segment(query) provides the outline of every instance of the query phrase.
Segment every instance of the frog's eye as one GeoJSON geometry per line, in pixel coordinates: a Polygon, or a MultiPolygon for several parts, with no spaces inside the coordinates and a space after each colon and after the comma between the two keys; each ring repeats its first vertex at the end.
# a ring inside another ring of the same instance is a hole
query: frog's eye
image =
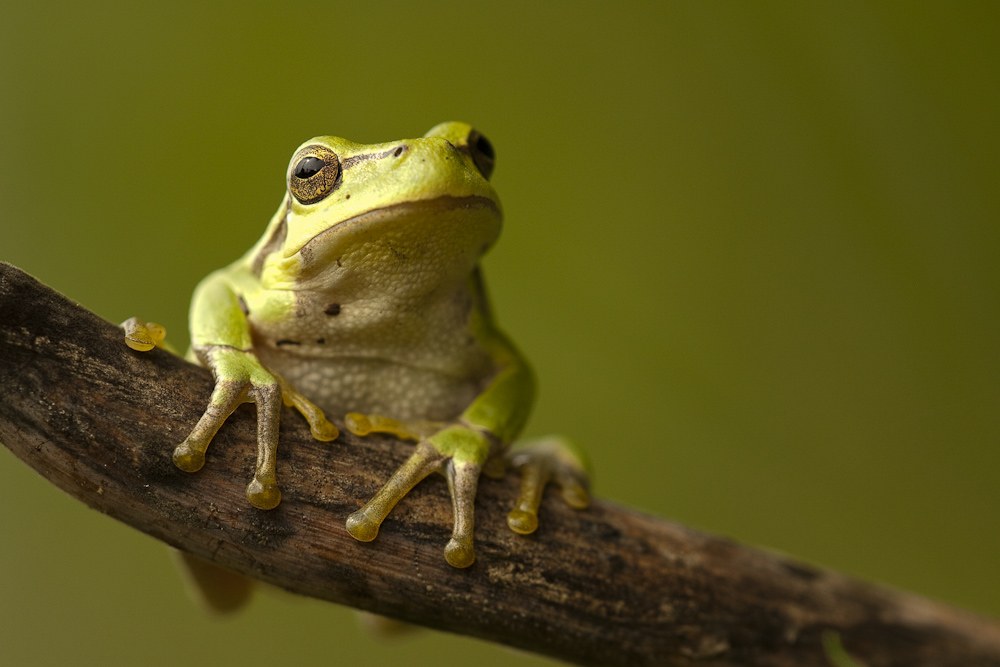
{"type": "Polygon", "coordinates": [[[485,179],[489,180],[491,174],[493,170],[495,161],[495,153],[492,145],[486,137],[482,135],[476,130],[472,130],[467,137],[467,146],[471,157],[477,168],[485,179]]]}
{"type": "Polygon", "coordinates": [[[340,162],[336,154],[326,146],[312,145],[301,148],[291,160],[288,177],[288,190],[301,204],[312,204],[322,200],[339,187],[341,180],[340,162]]]}
{"type": "Polygon", "coordinates": [[[322,170],[326,163],[322,160],[312,156],[301,159],[295,168],[294,175],[299,179],[306,180],[322,170]]]}

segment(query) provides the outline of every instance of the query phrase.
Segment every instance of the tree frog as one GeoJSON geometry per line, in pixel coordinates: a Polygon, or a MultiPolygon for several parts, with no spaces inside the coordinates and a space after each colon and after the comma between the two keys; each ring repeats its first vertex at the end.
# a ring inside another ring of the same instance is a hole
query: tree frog
{"type": "MultiPolygon", "coordinates": [[[[241,402],[257,405],[258,447],[256,471],[245,492],[250,504],[264,511],[276,507],[282,498],[275,472],[280,407],[283,401],[299,410],[317,440],[334,440],[340,433],[326,415],[340,420],[353,434],[386,433],[417,442],[412,453],[377,493],[346,520],[348,532],[359,541],[372,541],[394,505],[431,472],[447,477],[454,510],[453,535],[444,550],[447,562],[461,569],[474,563],[473,508],[480,472],[502,475],[507,466],[520,470],[523,484],[507,523],[516,533],[529,534],[537,528],[537,510],[545,484],[554,479],[571,507],[588,505],[586,456],[569,441],[555,436],[510,447],[526,423],[535,393],[535,380],[529,364],[496,324],[486,296],[479,260],[500,234],[502,214],[501,203],[489,180],[496,159],[490,141],[466,123],[445,121],[419,138],[365,146],[332,136],[312,138],[294,152],[286,174],[286,194],[261,239],[238,261],[209,275],[196,287],[190,311],[191,348],[188,356],[213,372],[216,384],[206,411],[172,456],[177,467],[193,474],[203,466],[209,441],[241,402]]],[[[162,342],[163,330],[134,318],[124,324],[127,344],[145,351],[162,342]]]]}

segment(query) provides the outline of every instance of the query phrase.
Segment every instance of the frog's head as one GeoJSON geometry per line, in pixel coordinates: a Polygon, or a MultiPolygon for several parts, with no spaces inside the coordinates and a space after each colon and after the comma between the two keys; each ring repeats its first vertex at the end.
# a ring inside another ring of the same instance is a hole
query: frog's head
{"type": "Polygon", "coordinates": [[[272,265],[275,280],[292,278],[300,285],[326,281],[321,276],[340,270],[384,270],[408,261],[407,273],[433,265],[434,270],[466,274],[499,234],[502,215],[499,199],[488,180],[494,164],[494,152],[488,140],[466,123],[448,122],[437,125],[421,138],[371,145],[358,144],[336,137],[318,137],[306,142],[292,155],[287,174],[288,194],[268,236],[282,235],[280,257],[272,265]]]}

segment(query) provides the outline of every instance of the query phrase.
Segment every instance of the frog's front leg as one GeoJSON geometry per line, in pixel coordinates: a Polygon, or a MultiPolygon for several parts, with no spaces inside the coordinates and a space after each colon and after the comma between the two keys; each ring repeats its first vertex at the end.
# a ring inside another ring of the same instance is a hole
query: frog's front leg
{"type": "Polygon", "coordinates": [[[235,349],[224,344],[193,348],[198,360],[214,374],[216,383],[206,410],[186,439],[174,449],[173,460],[177,467],[186,472],[196,472],[204,466],[206,451],[212,439],[225,421],[241,403],[250,402],[257,404],[257,458],[254,476],[246,490],[246,495],[251,504],[260,509],[272,509],[279,504],[281,497],[275,472],[280,412],[283,402],[296,407],[309,421],[312,434],[318,440],[327,441],[335,439],[339,434],[335,426],[327,421],[321,410],[302,396],[281,378],[263,367],[252,351],[235,349]]]}
{"type": "MultiPolygon", "coordinates": [[[[441,472],[447,479],[453,505],[454,521],[452,537],[445,548],[445,559],[454,567],[463,568],[473,564],[475,557],[473,537],[474,523],[474,502],[482,467],[494,445],[493,439],[482,431],[455,423],[420,441],[409,458],[392,476],[373,498],[347,519],[347,531],[359,541],[371,541],[377,536],[380,525],[395,505],[418,483],[433,472],[441,472]]],[[[362,435],[375,431],[388,432],[405,437],[413,437],[420,429],[419,422],[412,430],[405,425],[382,417],[367,418],[379,423],[383,428],[355,429],[361,415],[351,414],[347,420],[349,427],[357,434],[362,435]]]]}
{"type": "Polygon", "coordinates": [[[250,351],[239,350],[223,345],[215,345],[194,349],[197,355],[217,379],[208,407],[186,439],[174,449],[173,459],[176,466],[186,472],[197,472],[204,464],[206,451],[212,439],[224,422],[241,403],[252,402],[257,404],[257,461],[253,479],[247,487],[246,495],[251,504],[260,509],[272,509],[279,504],[281,497],[275,471],[281,401],[281,388],[276,378],[264,368],[250,351]]]}
{"type": "MultiPolygon", "coordinates": [[[[240,276],[223,271],[212,274],[201,283],[196,290],[191,313],[192,351],[196,360],[211,371],[215,379],[215,385],[207,408],[187,438],[175,448],[173,459],[178,468],[187,472],[197,472],[204,464],[206,451],[212,439],[224,422],[241,403],[252,402],[258,406],[257,432],[258,450],[255,474],[246,491],[247,499],[258,509],[271,509],[278,505],[281,497],[275,470],[281,402],[294,406],[307,420],[316,439],[326,441],[335,439],[340,433],[325,417],[320,409],[300,394],[279,376],[263,366],[254,353],[249,326],[232,282],[240,276]]],[[[134,318],[123,324],[128,345],[139,351],[147,351],[146,336],[156,343],[158,333],[134,318]]]]}

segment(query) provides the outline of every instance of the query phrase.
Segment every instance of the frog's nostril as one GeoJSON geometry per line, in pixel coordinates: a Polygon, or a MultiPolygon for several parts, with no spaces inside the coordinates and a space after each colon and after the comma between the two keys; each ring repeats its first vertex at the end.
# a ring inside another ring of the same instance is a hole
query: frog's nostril
{"type": "Polygon", "coordinates": [[[396,148],[396,149],[393,153],[394,158],[395,157],[399,157],[402,153],[404,149],[403,145],[396,148]]]}

